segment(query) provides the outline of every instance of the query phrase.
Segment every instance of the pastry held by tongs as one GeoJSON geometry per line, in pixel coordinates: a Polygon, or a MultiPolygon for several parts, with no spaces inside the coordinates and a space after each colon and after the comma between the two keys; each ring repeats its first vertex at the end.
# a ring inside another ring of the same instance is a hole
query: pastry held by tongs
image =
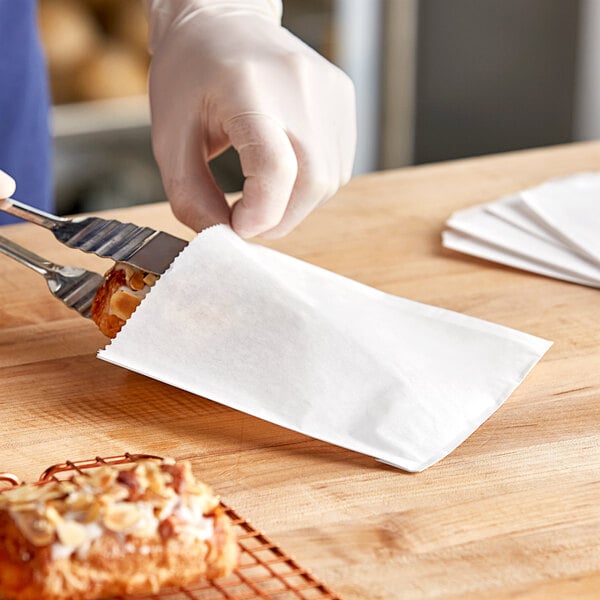
{"type": "Polygon", "coordinates": [[[141,301],[149,289],[187,244],[185,241],[162,231],[98,217],[80,217],[74,218],[58,217],[9,198],[0,200],[0,210],[42,226],[52,231],[56,238],[69,247],[114,260],[117,264],[104,275],[76,267],[58,265],[33,253],[5,237],[0,236],[0,252],[14,259],[42,275],[46,279],[50,292],[67,306],[76,310],[83,316],[94,320],[105,335],[113,338],[141,301]]]}

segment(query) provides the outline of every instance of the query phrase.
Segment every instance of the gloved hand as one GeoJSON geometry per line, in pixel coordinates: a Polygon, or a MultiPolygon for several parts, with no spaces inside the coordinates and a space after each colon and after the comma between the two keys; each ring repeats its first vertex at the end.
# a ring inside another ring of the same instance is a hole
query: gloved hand
{"type": "Polygon", "coordinates": [[[13,195],[16,189],[16,184],[13,178],[6,173],[0,169],[0,199],[8,198],[13,195]]]}
{"type": "Polygon", "coordinates": [[[348,77],[280,25],[281,3],[276,0],[148,0],[153,58],[150,71],[150,93],[153,147],[168,198],[175,214],[180,220],[197,231],[215,222],[229,222],[240,236],[280,237],[289,232],[313,210],[332,196],[351,176],[356,140],[354,87],[348,77]],[[231,145],[237,150],[245,179],[242,198],[230,210],[209,169],[208,162],[231,145]]]}

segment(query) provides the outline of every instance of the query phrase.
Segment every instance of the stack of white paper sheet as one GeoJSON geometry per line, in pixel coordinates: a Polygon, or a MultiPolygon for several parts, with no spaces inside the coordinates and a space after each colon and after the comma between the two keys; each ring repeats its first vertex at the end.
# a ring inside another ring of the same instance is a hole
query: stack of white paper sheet
{"type": "Polygon", "coordinates": [[[581,173],[572,176],[548,181],[539,186],[525,190],[491,203],[476,206],[454,213],[446,223],[449,229],[443,232],[443,245],[448,248],[489,260],[543,275],[600,289],[600,173],[581,173]]]}

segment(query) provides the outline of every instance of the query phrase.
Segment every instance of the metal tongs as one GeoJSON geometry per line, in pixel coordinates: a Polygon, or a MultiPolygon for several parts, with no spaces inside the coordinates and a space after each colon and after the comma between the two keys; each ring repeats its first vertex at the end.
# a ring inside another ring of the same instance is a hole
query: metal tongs
{"type": "MultiPolygon", "coordinates": [[[[0,210],[51,230],[58,241],[72,248],[95,254],[101,257],[124,263],[156,275],[164,273],[174,259],[187,245],[186,241],[161,231],[128,223],[94,217],[65,218],[50,214],[10,198],[0,200],[0,210]]],[[[0,252],[14,259],[44,276],[51,293],[69,307],[75,309],[83,316],[89,318],[91,305],[97,290],[104,281],[103,275],[80,268],[58,265],[35,254],[0,235],[0,252]]]]}

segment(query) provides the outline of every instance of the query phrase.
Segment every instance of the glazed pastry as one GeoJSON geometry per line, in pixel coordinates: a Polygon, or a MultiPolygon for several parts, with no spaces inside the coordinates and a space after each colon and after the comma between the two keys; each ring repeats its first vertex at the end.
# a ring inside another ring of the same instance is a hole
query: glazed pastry
{"type": "Polygon", "coordinates": [[[156,275],[144,272],[122,263],[118,263],[105,274],[105,283],[98,289],[91,308],[91,314],[92,318],[99,328],[107,337],[114,338],[127,320],[135,310],[157,279],[156,275]]]}
{"type": "Polygon", "coordinates": [[[230,574],[237,564],[238,547],[232,527],[217,498],[208,486],[195,480],[188,462],[144,460],[137,463],[114,466],[103,466],[83,471],[64,481],[20,486],[0,493],[0,598],[8,600],[87,600],[129,594],[157,593],[162,586],[184,586],[203,579],[212,579],[230,574]]]}

